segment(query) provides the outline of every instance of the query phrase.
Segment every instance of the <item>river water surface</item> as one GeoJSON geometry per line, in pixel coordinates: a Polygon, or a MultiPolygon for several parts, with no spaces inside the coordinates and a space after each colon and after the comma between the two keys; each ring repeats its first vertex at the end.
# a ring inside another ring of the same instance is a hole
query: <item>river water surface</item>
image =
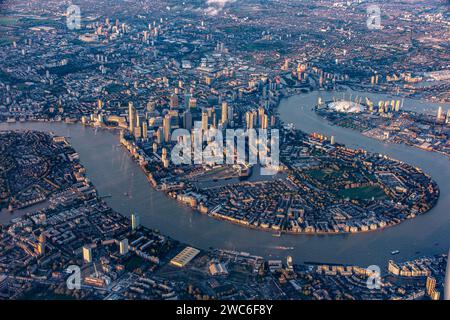
{"type": "MultiPolygon", "coordinates": [[[[104,199],[113,209],[127,216],[136,211],[141,217],[141,223],[147,227],[158,229],[163,233],[183,242],[205,249],[212,247],[244,251],[270,258],[284,258],[290,254],[296,263],[307,261],[353,264],[364,266],[375,264],[384,266],[391,257],[390,251],[400,250],[400,254],[393,256],[398,260],[446,252],[450,246],[450,181],[449,160],[444,156],[401,145],[391,145],[365,137],[356,131],[332,126],[316,115],[311,109],[316,104],[319,94],[325,100],[331,99],[332,93],[314,92],[284,99],[279,106],[280,117],[287,123],[294,123],[298,129],[308,132],[318,132],[335,136],[337,142],[344,143],[352,147],[362,147],[374,152],[382,153],[407,162],[422,168],[435,179],[441,189],[441,196],[436,206],[426,214],[384,230],[369,233],[349,235],[284,235],[275,238],[271,233],[247,228],[222,221],[197,213],[152,188],[140,168],[129,156],[126,150],[119,146],[118,134],[112,131],[87,127],[78,124],[48,123],[35,122],[31,123],[0,124],[0,130],[26,129],[50,131],[67,137],[80,156],[81,163],[85,166],[88,178],[92,181],[101,196],[112,196],[104,199]]],[[[405,109],[409,105],[412,109],[429,111],[438,107],[413,100],[405,100],[405,109]]],[[[0,222],[11,218],[9,213],[1,212],[0,222]]],[[[336,97],[342,97],[342,93],[337,93],[336,97]]]]}

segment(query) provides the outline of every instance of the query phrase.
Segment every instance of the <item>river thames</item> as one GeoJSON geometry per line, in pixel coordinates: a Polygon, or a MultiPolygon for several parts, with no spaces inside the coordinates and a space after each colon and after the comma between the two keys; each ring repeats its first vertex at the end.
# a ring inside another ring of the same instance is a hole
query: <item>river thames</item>
{"type": "MultiPolygon", "coordinates": [[[[156,229],[173,238],[191,245],[205,249],[212,247],[244,251],[269,258],[284,258],[290,254],[296,263],[307,261],[334,263],[355,264],[366,266],[374,264],[385,266],[389,259],[402,260],[421,256],[446,252],[450,246],[450,178],[449,159],[442,155],[424,151],[408,146],[387,144],[364,136],[355,131],[332,126],[315,114],[311,109],[316,103],[319,95],[325,100],[331,100],[334,94],[325,92],[313,92],[287,98],[280,103],[279,110],[280,118],[286,123],[293,123],[297,128],[307,132],[318,132],[328,135],[334,135],[337,142],[346,144],[351,147],[361,147],[370,151],[388,155],[421,168],[437,182],[441,191],[441,196],[436,206],[426,214],[404,222],[396,226],[379,231],[367,233],[339,235],[283,235],[275,238],[272,233],[250,229],[212,218],[193,211],[152,188],[141,169],[131,158],[125,149],[120,146],[117,132],[104,129],[96,129],[80,125],[51,122],[43,122],[0,124],[0,130],[28,129],[50,131],[67,137],[80,156],[81,162],[87,170],[87,176],[92,182],[101,196],[111,196],[104,199],[113,209],[127,216],[136,211],[141,217],[141,223],[147,227],[156,229]],[[394,250],[400,250],[400,254],[393,256],[389,253],[394,250]]],[[[405,99],[405,108],[430,112],[436,109],[438,105],[405,99]]],[[[2,211],[0,221],[6,221],[16,216],[2,211]]],[[[342,97],[342,93],[336,93],[335,97],[342,97]]],[[[374,95],[366,94],[373,99],[374,95]]],[[[378,95],[382,100],[385,96],[378,95]]]]}

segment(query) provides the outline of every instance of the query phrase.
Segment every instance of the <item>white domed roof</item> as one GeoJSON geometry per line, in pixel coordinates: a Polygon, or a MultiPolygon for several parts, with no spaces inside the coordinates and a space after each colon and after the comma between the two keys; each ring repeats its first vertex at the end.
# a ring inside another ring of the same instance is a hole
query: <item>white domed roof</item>
{"type": "Polygon", "coordinates": [[[335,101],[337,102],[332,102],[327,106],[331,109],[338,112],[354,113],[358,113],[363,111],[365,107],[360,104],[350,101],[335,101]]]}

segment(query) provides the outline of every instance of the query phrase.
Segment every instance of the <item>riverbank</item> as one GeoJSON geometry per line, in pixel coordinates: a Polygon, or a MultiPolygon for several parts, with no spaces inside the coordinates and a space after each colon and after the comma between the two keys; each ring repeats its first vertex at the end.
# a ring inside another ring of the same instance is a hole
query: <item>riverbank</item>
{"type": "MultiPolygon", "coordinates": [[[[417,216],[422,215],[429,211],[436,203],[439,196],[439,188],[434,184],[433,187],[433,192],[435,195],[430,202],[425,210],[417,212],[417,214],[411,213],[406,215],[404,219],[397,218],[396,220],[390,220],[384,224],[384,222],[374,226],[373,224],[367,225],[362,224],[360,227],[355,227],[344,229],[329,229],[323,230],[315,229],[308,231],[312,229],[303,229],[299,231],[295,231],[287,229],[283,229],[277,226],[264,225],[266,226],[252,224],[247,220],[243,220],[217,213],[213,210],[211,210],[204,206],[190,205],[182,201],[178,201],[178,196],[183,194],[176,191],[178,190],[168,190],[164,192],[167,196],[191,209],[197,214],[199,213],[221,221],[225,221],[242,227],[273,233],[278,233],[296,235],[332,235],[349,234],[366,233],[380,231],[388,227],[396,226],[406,220],[415,218],[417,216]]],[[[152,187],[161,192],[161,187],[153,177],[153,173],[146,168],[147,164],[142,156],[138,151],[137,146],[131,144],[127,142],[125,144],[125,148],[133,159],[134,159],[146,176],[152,187]]],[[[431,178],[425,174],[423,175],[431,180],[431,178]]],[[[391,161],[395,161],[393,158],[391,161]]]]}
{"type": "MultiPolygon", "coordinates": [[[[246,221],[237,219],[216,213],[206,207],[198,208],[180,200],[177,197],[177,191],[165,190],[163,193],[170,199],[175,200],[196,213],[200,213],[221,221],[226,221],[236,225],[257,230],[280,234],[303,235],[328,235],[347,234],[368,233],[382,230],[388,227],[398,226],[401,222],[410,219],[415,218],[416,214],[409,214],[403,219],[390,221],[379,225],[375,227],[371,226],[363,226],[359,228],[348,228],[345,230],[330,229],[324,230],[312,229],[314,230],[301,231],[281,228],[278,226],[272,226],[265,224],[262,225],[250,224],[246,221]]],[[[122,138],[120,140],[122,146],[125,146],[128,152],[137,163],[154,189],[158,191],[162,191],[161,187],[154,178],[152,172],[147,170],[145,161],[140,155],[138,147],[133,144],[124,144],[122,138]]],[[[63,122],[70,125],[79,124],[93,128],[95,130],[104,129],[121,132],[128,129],[115,126],[108,126],[104,124],[96,122],[85,123],[74,118],[63,122]]],[[[282,98],[287,99],[294,96],[298,96],[299,92],[294,89],[289,91],[289,95],[283,92],[282,98]]],[[[421,215],[429,211],[437,201],[438,196],[433,200],[425,211],[420,211],[417,215],[421,215]]],[[[310,94],[315,92],[310,90],[306,92],[302,89],[300,89],[301,94],[310,94]]],[[[42,123],[47,121],[38,120],[36,122],[42,123]]],[[[345,92],[343,87],[339,92],[345,92]]],[[[279,117],[276,118],[284,125],[279,117]]],[[[437,194],[439,194],[439,189],[436,188],[437,194]]],[[[279,102],[276,109],[278,111],[279,102]]]]}
{"type": "MultiPolygon", "coordinates": [[[[266,231],[272,233],[280,233],[294,235],[327,235],[350,234],[365,233],[383,230],[387,227],[398,225],[404,221],[426,213],[433,207],[439,196],[439,191],[437,187],[434,183],[430,182],[429,191],[430,195],[426,199],[427,203],[423,204],[424,208],[414,208],[419,201],[424,201],[421,195],[409,205],[410,212],[406,209],[399,210],[397,215],[385,212],[383,219],[366,220],[362,218],[343,221],[338,223],[333,220],[326,221],[328,227],[311,225],[306,220],[306,226],[300,227],[296,221],[292,222],[287,217],[277,224],[260,221],[254,221],[245,214],[238,217],[227,214],[217,212],[215,207],[210,207],[203,205],[190,197],[191,201],[183,201],[182,198],[185,197],[184,186],[178,185],[168,188],[163,188],[166,184],[171,185],[171,180],[162,179],[163,184],[159,184],[152,171],[148,169],[150,163],[161,163],[158,157],[152,158],[151,154],[147,154],[140,146],[139,142],[135,143],[133,139],[128,139],[121,136],[120,142],[143,171],[153,188],[159,191],[163,190],[165,194],[176,200],[196,213],[200,213],[217,220],[229,222],[236,225],[251,229],[266,231]]],[[[403,170],[418,171],[414,174],[421,175],[421,171],[409,166],[404,165],[393,159],[388,159],[394,164],[404,166],[403,170]]],[[[202,189],[194,190],[197,193],[202,194],[202,189]]],[[[376,159],[369,160],[372,156],[368,155],[366,161],[372,161],[376,159]]],[[[401,203],[400,197],[397,197],[396,203],[401,203]]],[[[177,183],[188,184],[189,180],[177,183]]],[[[408,176],[405,180],[411,180],[413,176],[408,176]]],[[[344,152],[351,152],[355,150],[348,149],[344,152]]],[[[431,180],[430,177],[425,175],[426,178],[431,180]]],[[[385,209],[391,211],[390,207],[385,209]]],[[[337,157],[339,152],[334,155],[337,157]]],[[[156,166],[152,164],[152,168],[156,166]]],[[[364,210],[363,206],[360,210],[364,210]]]]}
{"type": "MultiPolygon", "coordinates": [[[[143,156],[143,152],[140,151],[137,145],[122,138],[120,140],[121,145],[125,147],[132,159],[134,159],[150,183],[153,188],[159,192],[162,191],[169,201],[176,201],[197,214],[199,213],[220,221],[225,221],[245,228],[268,232],[274,234],[305,235],[332,235],[366,233],[380,231],[388,227],[395,226],[406,220],[416,217],[416,214],[409,214],[402,218],[398,218],[386,221],[381,221],[380,223],[360,224],[344,227],[332,227],[323,229],[311,227],[305,228],[298,227],[291,229],[284,226],[267,224],[268,223],[251,223],[247,220],[242,220],[215,212],[215,211],[205,206],[201,206],[193,205],[184,201],[179,201],[178,197],[179,193],[175,190],[164,190],[153,177],[153,173],[146,168],[147,164],[143,156]]],[[[115,127],[102,126],[96,125],[83,124],[81,125],[91,127],[96,130],[105,128],[114,132],[122,130],[115,127]]],[[[417,215],[423,214],[429,210],[435,202],[436,198],[425,211],[418,211],[417,215]]],[[[73,125],[73,120],[72,122],[67,125],[73,125]]]]}
{"type": "Polygon", "coordinates": [[[118,135],[110,130],[97,130],[76,124],[32,122],[32,123],[0,124],[0,131],[10,129],[52,131],[62,136],[69,136],[71,143],[80,155],[80,160],[87,171],[87,175],[96,187],[100,195],[112,195],[104,201],[116,211],[128,217],[133,212],[139,213],[142,225],[158,230],[172,238],[199,248],[207,249],[210,247],[249,252],[271,259],[283,259],[291,255],[296,262],[307,261],[321,261],[329,263],[364,265],[377,264],[381,266],[386,265],[391,256],[390,251],[399,250],[398,259],[409,260],[419,256],[439,254],[448,250],[450,221],[448,210],[450,203],[450,175],[448,169],[448,160],[443,161],[438,155],[402,146],[381,144],[356,133],[330,126],[313,115],[308,108],[302,108],[306,104],[312,107],[320,94],[314,92],[309,94],[281,100],[279,112],[285,123],[294,121],[296,126],[307,132],[319,131],[329,136],[335,135],[337,142],[342,141],[353,147],[364,146],[373,152],[390,155],[422,168],[436,180],[441,189],[441,196],[435,207],[428,213],[406,221],[393,228],[386,228],[382,232],[330,235],[296,235],[284,234],[280,237],[274,237],[272,233],[239,226],[214,219],[203,214],[194,214],[194,211],[153,189],[140,168],[124,149],[118,147],[118,135]],[[280,250],[275,247],[294,248],[290,250],[280,250]]]}

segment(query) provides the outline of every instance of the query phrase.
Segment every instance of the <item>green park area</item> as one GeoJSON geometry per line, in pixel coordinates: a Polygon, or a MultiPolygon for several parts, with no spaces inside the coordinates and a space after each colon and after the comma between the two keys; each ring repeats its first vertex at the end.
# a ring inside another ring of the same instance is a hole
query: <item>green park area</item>
{"type": "Polygon", "coordinates": [[[13,17],[1,16],[0,17],[0,26],[9,26],[14,25],[20,20],[18,19],[13,17]]]}
{"type": "Polygon", "coordinates": [[[2,31],[3,27],[7,27],[12,26],[18,23],[18,19],[12,17],[0,16],[0,46],[11,44],[15,40],[14,38],[7,35],[5,34],[7,33],[2,31]]]}
{"type": "Polygon", "coordinates": [[[384,192],[380,187],[375,185],[376,186],[368,186],[346,189],[340,190],[337,195],[340,197],[344,198],[348,198],[351,200],[369,200],[373,198],[376,200],[382,200],[387,198],[386,194],[384,192]]]}
{"type": "Polygon", "coordinates": [[[338,179],[342,176],[342,172],[336,170],[332,168],[325,168],[321,169],[314,169],[307,171],[307,174],[314,180],[316,180],[322,183],[323,183],[330,179],[338,179]]]}

